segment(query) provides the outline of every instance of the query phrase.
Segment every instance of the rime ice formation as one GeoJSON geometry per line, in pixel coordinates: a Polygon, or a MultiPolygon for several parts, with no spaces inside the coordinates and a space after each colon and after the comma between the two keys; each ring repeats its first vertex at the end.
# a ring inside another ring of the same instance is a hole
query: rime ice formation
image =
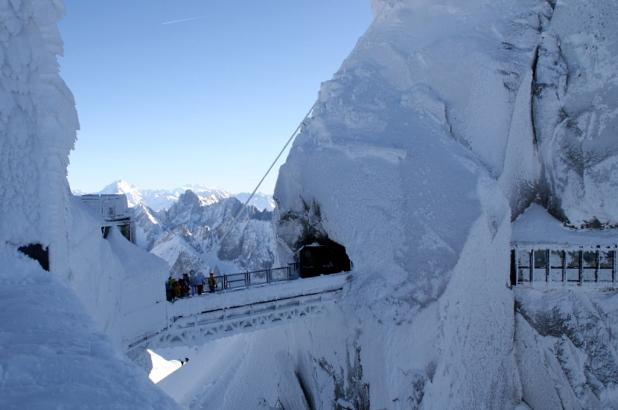
{"type": "Polygon", "coordinates": [[[546,25],[538,50],[533,104],[536,132],[543,164],[543,183],[547,186],[549,207],[575,225],[583,225],[592,223],[618,225],[617,191],[618,183],[618,145],[615,140],[618,127],[618,74],[616,70],[618,63],[618,41],[615,22],[618,17],[618,9],[614,3],[600,0],[583,1],[558,2],[551,19],[546,25]]]}
{"type": "Polygon", "coordinates": [[[140,370],[120,355],[115,345],[125,337],[133,337],[165,316],[155,302],[165,296],[159,284],[155,290],[148,284],[148,280],[162,281],[165,277],[165,263],[130,245],[113,231],[110,241],[103,240],[99,224],[71,197],[66,178],[69,151],[73,148],[78,123],[72,96],[59,75],[57,57],[63,50],[56,23],[64,12],[61,0],[2,0],[0,4],[0,209],[0,381],[0,407],[4,409],[35,408],[175,408],[175,403],[150,384],[140,370]],[[43,271],[37,263],[16,251],[19,246],[36,243],[49,248],[50,272],[43,271]]]}
{"type": "Polygon", "coordinates": [[[62,52],[62,44],[56,25],[63,12],[57,2],[45,1],[3,1],[0,5],[2,20],[0,27],[0,62],[2,69],[0,80],[0,123],[2,135],[0,142],[0,195],[2,199],[0,225],[0,241],[15,244],[40,243],[46,246],[54,244],[50,249],[52,264],[56,270],[67,272],[67,245],[65,237],[68,201],[66,174],[69,152],[73,147],[78,122],[72,95],[58,74],[59,69],[56,56],[62,52]]]}
{"type": "MultiPolygon", "coordinates": [[[[595,222],[615,224],[617,188],[614,169],[616,158],[616,48],[616,4],[598,1],[458,1],[392,0],[372,2],[377,18],[332,80],[323,84],[317,104],[298,137],[280,174],[275,194],[279,207],[278,234],[282,242],[282,255],[289,255],[303,244],[325,236],[344,245],[356,269],[343,310],[348,314],[345,343],[305,354],[313,361],[331,355],[331,367],[344,367],[341,359],[332,358],[358,345],[371,408],[506,408],[520,405],[530,394],[530,383],[521,381],[522,358],[514,355],[521,318],[515,316],[513,294],[507,288],[511,222],[534,200],[573,225],[595,222]]],[[[593,390],[600,406],[612,403],[605,392],[612,387],[607,379],[593,390]]],[[[315,397],[337,386],[317,381],[309,390],[315,397]]],[[[320,370],[299,373],[315,381],[320,370]]],[[[579,391],[575,384],[563,383],[564,391],[579,391]]],[[[355,398],[361,397],[363,389],[356,386],[355,398]]],[[[343,383],[354,391],[353,381],[343,383]]]]}

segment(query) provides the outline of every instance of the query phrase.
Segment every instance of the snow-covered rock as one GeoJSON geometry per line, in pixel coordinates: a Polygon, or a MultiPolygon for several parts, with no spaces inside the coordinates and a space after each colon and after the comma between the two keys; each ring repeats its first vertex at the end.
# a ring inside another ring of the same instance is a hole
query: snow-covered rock
{"type": "Polygon", "coordinates": [[[276,242],[271,212],[258,210],[250,205],[240,213],[243,205],[237,198],[226,198],[211,204],[205,204],[199,195],[188,189],[168,210],[157,213],[142,205],[133,208],[136,235],[138,244],[168,262],[171,274],[178,276],[191,270],[208,272],[215,269],[228,273],[269,268],[278,263],[276,252],[276,242]]]}
{"type": "Polygon", "coordinates": [[[618,225],[618,141],[615,134],[618,124],[618,74],[615,68],[618,64],[618,29],[615,23],[618,16],[618,8],[615,3],[601,0],[576,0],[565,2],[557,2],[551,20],[545,23],[542,38],[538,50],[533,103],[536,133],[543,163],[543,182],[546,187],[548,207],[556,214],[560,214],[574,225],[596,223],[618,225]]]}
{"type": "Polygon", "coordinates": [[[544,291],[536,289],[518,289],[516,296],[518,314],[515,337],[524,399],[532,408],[606,409],[618,407],[618,345],[614,336],[618,330],[618,295],[614,290],[556,289],[544,291]]]}

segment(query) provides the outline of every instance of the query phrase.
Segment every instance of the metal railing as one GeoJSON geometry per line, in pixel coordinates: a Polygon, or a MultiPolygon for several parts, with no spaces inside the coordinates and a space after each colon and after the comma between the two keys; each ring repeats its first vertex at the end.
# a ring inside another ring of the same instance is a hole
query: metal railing
{"type": "Polygon", "coordinates": [[[548,249],[516,249],[511,250],[511,280],[513,284],[528,283],[553,282],[581,284],[586,283],[616,283],[616,263],[617,251],[606,249],[566,249],[562,250],[548,249]]]}
{"type": "Polygon", "coordinates": [[[298,263],[291,263],[286,266],[282,267],[228,274],[219,275],[213,276],[214,280],[214,286],[212,290],[210,288],[210,277],[205,277],[204,289],[204,293],[220,292],[228,290],[243,289],[268,284],[293,280],[298,278],[298,263]]]}

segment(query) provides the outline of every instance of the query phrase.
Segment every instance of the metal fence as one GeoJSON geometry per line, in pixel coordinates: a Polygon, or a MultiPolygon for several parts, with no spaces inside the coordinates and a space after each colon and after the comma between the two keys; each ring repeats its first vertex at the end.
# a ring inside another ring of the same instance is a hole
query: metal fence
{"type": "Polygon", "coordinates": [[[581,284],[586,283],[616,283],[616,250],[602,249],[566,249],[562,250],[548,249],[516,249],[511,250],[511,281],[515,284],[524,283],[553,282],[581,284]]]}
{"type": "MultiPolygon", "coordinates": [[[[214,276],[215,280],[215,286],[214,291],[219,291],[235,289],[241,289],[278,282],[283,282],[292,280],[298,278],[298,264],[292,263],[284,267],[272,268],[268,269],[230,274],[226,274],[214,276]]],[[[208,277],[207,284],[208,286],[208,277]]]]}

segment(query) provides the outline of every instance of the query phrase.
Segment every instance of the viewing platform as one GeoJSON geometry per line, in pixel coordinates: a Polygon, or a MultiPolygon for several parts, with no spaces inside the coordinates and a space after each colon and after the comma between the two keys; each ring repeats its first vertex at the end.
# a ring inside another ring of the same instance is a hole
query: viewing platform
{"type": "Polygon", "coordinates": [[[577,229],[567,227],[547,213],[545,209],[538,205],[533,205],[513,223],[511,258],[511,285],[532,284],[560,284],[589,285],[607,287],[615,287],[617,280],[616,274],[617,266],[616,260],[618,248],[618,229],[577,229]]]}
{"type": "Polygon", "coordinates": [[[175,345],[191,346],[234,334],[254,331],[310,316],[322,314],[329,305],[336,304],[340,299],[349,274],[344,272],[335,274],[305,279],[301,278],[283,282],[272,282],[241,289],[229,289],[176,300],[174,303],[167,303],[167,326],[144,335],[134,340],[126,341],[127,350],[138,348],[169,347],[175,345]]]}

